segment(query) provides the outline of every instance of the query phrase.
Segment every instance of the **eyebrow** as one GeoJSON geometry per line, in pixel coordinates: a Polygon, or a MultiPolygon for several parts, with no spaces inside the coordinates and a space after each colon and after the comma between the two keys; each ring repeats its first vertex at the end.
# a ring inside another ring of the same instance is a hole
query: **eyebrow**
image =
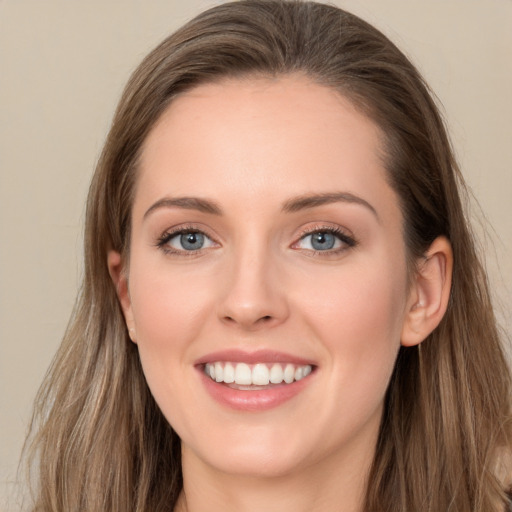
{"type": "MultiPolygon", "coordinates": [[[[372,205],[365,200],[353,194],[346,192],[339,192],[335,193],[322,193],[302,195],[288,200],[283,204],[282,211],[286,213],[292,213],[329,204],[340,202],[350,203],[362,205],[374,214],[377,219],[379,219],[378,213],[372,205]]],[[[209,214],[218,215],[222,215],[222,210],[218,204],[213,201],[206,199],[194,197],[164,197],[153,204],[145,213],[143,218],[146,218],[154,211],[161,208],[178,208],[194,210],[209,214]]]]}
{"type": "Polygon", "coordinates": [[[176,197],[178,198],[165,197],[154,203],[145,213],[143,219],[147,218],[150,213],[160,208],[170,208],[174,207],[193,210],[216,215],[222,215],[221,208],[213,201],[205,199],[193,197],[176,197]]]}
{"type": "Polygon", "coordinates": [[[378,213],[372,205],[362,198],[353,194],[346,192],[339,192],[335,193],[329,193],[309,194],[290,199],[283,204],[283,212],[291,213],[306,209],[313,208],[324,205],[340,202],[350,203],[362,205],[373,213],[378,220],[379,218],[378,213]]]}

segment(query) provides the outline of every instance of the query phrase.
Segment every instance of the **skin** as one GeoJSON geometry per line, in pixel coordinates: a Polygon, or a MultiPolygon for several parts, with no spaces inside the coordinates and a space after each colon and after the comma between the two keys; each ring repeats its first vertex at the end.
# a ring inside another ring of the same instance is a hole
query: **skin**
{"type": "Polygon", "coordinates": [[[374,455],[384,398],[399,346],[420,343],[439,322],[447,305],[451,264],[449,244],[441,238],[434,243],[410,285],[407,278],[403,222],[396,195],[386,180],[379,129],[338,93],[298,75],[271,80],[264,78],[202,85],[176,98],[154,127],[144,144],[134,202],[129,269],[114,250],[109,255],[109,270],[116,285],[132,340],[137,343],[147,382],[162,411],[182,440],[184,487],[177,509],[192,511],[361,511],[366,476],[374,455]],[[316,368],[299,394],[277,407],[262,411],[237,411],[218,403],[207,393],[194,363],[206,354],[226,348],[279,350],[312,361],[316,368]],[[201,250],[189,254],[179,245],[179,235],[159,247],[159,242],[174,228],[201,230],[209,237],[201,250]],[[282,210],[290,201],[308,194],[350,194],[358,200],[340,200],[293,211],[282,210]],[[338,241],[335,250],[312,251],[310,232],[337,229],[355,242],[338,241]],[[215,203],[221,214],[176,205],[154,204],[171,197],[201,198],[215,203]]]}

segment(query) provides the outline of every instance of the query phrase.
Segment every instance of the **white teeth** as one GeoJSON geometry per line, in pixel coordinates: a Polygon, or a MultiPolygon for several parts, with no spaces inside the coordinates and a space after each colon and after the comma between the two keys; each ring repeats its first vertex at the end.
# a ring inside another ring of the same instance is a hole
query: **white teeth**
{"type": "Polygon", "coordinates": [[[283,381],[284,377],[284,373],[282,368],[281,365],[276,363],[272,367],[270,371],[270,382],[274,384],[279,384],[283,381]]]}
{"type": "Polygon", "coordinates": [[[224,382],[227,383],[233,383],[235,380],[235,370],[232,364],[231,363],[227,363],[224,367],[224,382]]]}
{"type": "Polygon", "coordinates": [[[312,372],[312,365],[296,365],[289,363],[285,365],[278,363],[274,363],[271,367],[264,363],[258,363],[253,365],[249,365],[245,363],[217,362],[205,364],[204,371],[212,380],[229,384],[233,383],[244,386],[265,386],[272,384],[290,383],[301,380],[312,372]]]}
{"type": "Polygon", "coordinates": [[[269,370],[265,364],[256,364],[252,371],[252,383],[255,385],[268,385],[270,376],[269,375],[269,370]]]}
{"type": "Polygon", "coordinates": [[[238,363],[235,368],[235,383],[239,385],[252,385],[252,374],[251,369],[248,364],[242,363],[238,363]]]}
{"type": "Polygon", "coordinates": [[[288,363],[284,371],[284,380],[286,383],[290,383],[294,381],[295,373],[295,369],[294,365],[288,363]]]}
{"type": "Polygon", "coordinates": [[[217,362],[214,366],[215,372],[215,380],[218,382],[223,382],[223,374],[224,372],[221,363],[217,362]]]}

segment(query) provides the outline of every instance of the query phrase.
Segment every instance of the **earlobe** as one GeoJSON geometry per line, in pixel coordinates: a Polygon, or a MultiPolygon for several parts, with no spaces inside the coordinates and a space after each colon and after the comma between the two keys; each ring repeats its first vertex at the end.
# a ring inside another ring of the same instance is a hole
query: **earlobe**
{"type": "Polygon", "coordinates": [[[124,265],[120,253],[113,250],[109,250],[107,258],[107,263],[110,276],[114,284],[118,298],[122,308],[130,339],[134,342],[136,342],[136,333],[128,287],[128,283],[124,265]]]}
{"type": "Polygon", "coordinates": [[[402,346],[413,346],[422,342],[440,323],[447,309],[450,294],[453,263],[453,255],[450,242],[443,236],[435,239],[422,260],[418,263],[416,273],[413,279],[402,331],[401,342],[402,346]]]}

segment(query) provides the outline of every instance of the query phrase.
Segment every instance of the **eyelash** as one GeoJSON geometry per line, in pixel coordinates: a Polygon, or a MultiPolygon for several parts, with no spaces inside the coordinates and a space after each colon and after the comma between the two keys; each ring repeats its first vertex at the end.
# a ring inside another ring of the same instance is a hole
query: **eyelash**
{"type": "MultiPolygon", "coordinates": [[[[340,253],[346,250],[357,246],[358,242],[353,237],[348,235],[341,228],[330,226],[314,226],[303,231],[296,242],[292,246],[292,248],[307,237],[317,233],[330,233],[343,243],[342,247],[332,250],[327,250],[323,251],[317,250],[303,249],[303,251],[315,256],[326,256],[340,253]]],[[[187,226],[182,226],[171,231],[167,231],[158,238],[155,245],[166,254],[173,254],[185,257],[195,256],[204,249],[192,250],[176,250],[168,245],[171,240],[179,235],[196,233],[203,235],[215,243],[215,240],[202,230],[192,225],[187,226]]]]}
{"type": "Polygon", "coordinates": [[[177,250],[168,245],[170,241],[178,235],[189,234],[201,234],[216,243],[214,239],[202,230],[192,225],[187,225],[165,232],[157,239],[156,246],[166,254],[171,254],[186,257],[196,256],[203,249],[193,250],[177,250]]]}
{"type": "Polygon", "coordinates": [[[358,243],[355,238],[349,235],[339,227],[321,225],[317,225],[312,228],[308,228],[302,232],[297,242],[293,244],[294,246],[307,237],[317,233],[329,233],[336,237],[344,245],[336,249],[320,251],[321,250],[312,250],[308,249],[304,251],[313,256],[321,256],[325,257],[339,254],[349,249],[356,247],[358,243]]]}

